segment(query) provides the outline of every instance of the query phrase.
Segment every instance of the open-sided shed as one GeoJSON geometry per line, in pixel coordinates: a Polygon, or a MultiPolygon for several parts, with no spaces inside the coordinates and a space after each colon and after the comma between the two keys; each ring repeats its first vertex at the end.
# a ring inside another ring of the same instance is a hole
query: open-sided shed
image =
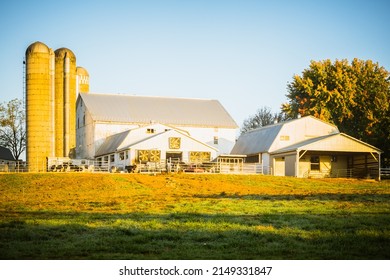
{"type": "Polygon", "coordinates": [[[379,178],[380,172],[380,160],[381,150],[343,133],[328,135],[311,139],[294,144],[272,152],[271,157],[273,161],[274,171],[274,175],[281,175],[301,177],[362,177],[379,178]]]}

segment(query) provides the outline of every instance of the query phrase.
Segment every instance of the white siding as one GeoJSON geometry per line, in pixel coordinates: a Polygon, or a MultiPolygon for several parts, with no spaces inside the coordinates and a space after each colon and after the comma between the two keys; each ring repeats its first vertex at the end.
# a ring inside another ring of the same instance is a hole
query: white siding
{"type": "Polygon", "coordinates": [[[314,118],[310,117],[307,117],[299,119],[293,121],[287,122],[283,125],[281,129],[270,148],[269,151],[272,152],[305,140],[317,137],[322,136],[333,134],[338,132],[337,127],[314,118]]]}

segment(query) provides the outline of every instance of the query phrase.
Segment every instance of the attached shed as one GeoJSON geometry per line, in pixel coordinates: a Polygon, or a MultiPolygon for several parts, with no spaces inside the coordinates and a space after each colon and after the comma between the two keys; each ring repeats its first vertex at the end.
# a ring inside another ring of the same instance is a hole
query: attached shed
{"type": "Polygon", "coordinates": [[[343,133],[336,133],[338,134],[328,135],[311,139],[294,144],[272,152],[271,157],[273,161],[274,171],[274,175],[280,175],[302,177],[362,177],[379,178],[380,168],[380,156],[382,151],[368,144],[343,133]]]}

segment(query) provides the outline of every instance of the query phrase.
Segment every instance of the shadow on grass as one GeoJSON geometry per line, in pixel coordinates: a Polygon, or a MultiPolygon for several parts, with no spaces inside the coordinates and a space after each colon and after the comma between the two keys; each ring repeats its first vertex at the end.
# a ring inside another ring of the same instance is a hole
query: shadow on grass
{"type": "Polygon", "coordinates": [[[388,214],[356,214],[352,216],[330,215],[271,214],[253,215],[212,215],[192,213],[158,214],[131,213],[120,214],[77,212],[0,212],[0,216],[7,217],[0,225],[0,259],[7,259],[390,259],[390,219],[388,214]]]}
{"type": "Polygon", "coordinates": [[[334,193],[306,194],[282,194],[278,195],[260,194],[248,194],[244,195],[236,194],[229,194],[222,192],[219,194],[207,195],[197,194],[192,197],[199,198],[209,198],[216,199],[220,198],[251,200],[273,200],[271,201],[280,200],[312,200],[329,201],[352,202],[390,202],[390,194],[376,194],[366,193],[362,194],[334,193]]]}

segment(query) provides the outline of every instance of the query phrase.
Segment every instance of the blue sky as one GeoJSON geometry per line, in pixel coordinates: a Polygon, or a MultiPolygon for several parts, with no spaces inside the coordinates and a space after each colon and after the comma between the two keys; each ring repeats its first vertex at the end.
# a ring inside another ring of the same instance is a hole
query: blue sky
{"type": "Polygon", "coordinates": [[[35,41],[43,42],[53,49],[64,47],[70,48],[76,55],[78,66],[84,66],[90,73],[90,92],[216,99],[220,101],[240,126],[245,118],[255,113],[258,108],[266,105],[276,112],[286,100],[286,88],[294,74],[299,74],[308,67],[311,60],[336,59],[371,59],[390,71],[390,1],[251,1],[247,0],[235,1],[115,1],[24,1],[0,1],[0,102],[23,97],[23,59],[26,48],[35,41]]]}

